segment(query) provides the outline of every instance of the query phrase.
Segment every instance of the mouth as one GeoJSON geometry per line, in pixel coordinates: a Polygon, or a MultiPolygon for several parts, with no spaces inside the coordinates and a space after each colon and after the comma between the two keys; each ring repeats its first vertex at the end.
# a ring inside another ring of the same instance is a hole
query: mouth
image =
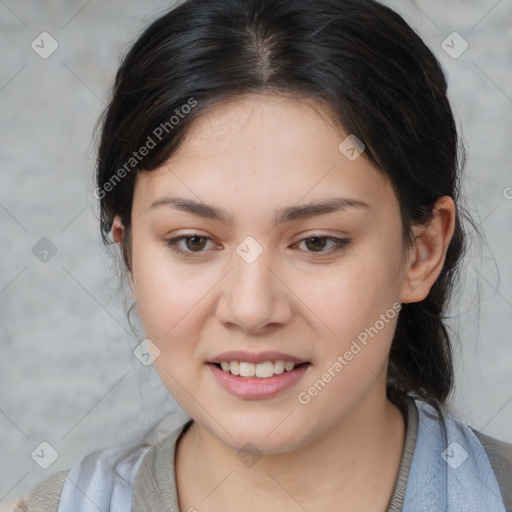
{"type": "Polygon", "coordinates": [[[258,400],[269,399],[278,395],[299,382],[309,371],[312,366],[311,362],[303,361],[297,363],[283,360],[265,361],[261,363],[254,363],[232,360],[219,362],[210,362],[206,364],[218,385],[230,394],[238,398],[246,400],[258,400]]]}
{"type": "Polygon", "coordinates": [[[225,373],[235,376],[247,379],[247,378],[268,379],[276,376],[295,371],[300,368],[312,365],[308,361],[297,363],[291,361],[277,360],[271,360],[258,363],[254,363],[243,361],[230,360],[232,361],[213,362],[209,363],[225,373]]]}

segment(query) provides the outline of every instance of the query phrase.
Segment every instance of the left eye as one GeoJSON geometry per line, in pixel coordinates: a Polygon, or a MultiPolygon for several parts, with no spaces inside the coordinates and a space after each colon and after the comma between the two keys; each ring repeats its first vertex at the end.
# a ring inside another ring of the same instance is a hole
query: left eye
{"type": "MultiPolygon", "coordinates": [[[[198,234],[192,235],[185,235],[166,240],[166,245],[170,247],[174,252],[194,257],[202,253],[207,241],[213,241],[210,237],[203,236],[198,234]],[[184,241],[185,243],[185,250],[178,245],[184,241]]],[[[316,253],[332,253],[346,246],[350,243],[350,239],[342,239],[330,236],[313,236],[304,238],[292,246],[306,243],[308,249],[313,248],[313,250],[308,250],[305,252],[316,253]],[[330,249],[324,250],[327,242],[332,242],[333,244],[330,249]]]]}

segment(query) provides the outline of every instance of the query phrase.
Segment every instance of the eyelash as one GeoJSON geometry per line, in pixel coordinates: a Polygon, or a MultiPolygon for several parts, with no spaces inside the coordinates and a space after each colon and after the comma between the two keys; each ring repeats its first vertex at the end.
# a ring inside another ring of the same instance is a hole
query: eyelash
{"type": "MultiPolygon", "coordinates": [[[[166,240],[166,245],[173,251],[188,258],[196,258],[206,251],[200,251],[196,252],[192,251],[187,251],[179,248],[177,244],[182,240],[193,238],[203,238],[209,240],[213,240],[209,237],[197,234],[192,234],[190,235],[184,235],[166,240]]],[[[344,248],[350,244],[351,240],[349,239],[345,239],[329,236],[324,236],[313,234],[298,241],[294,246],[299,244],[302,242],[316,238],[319,239],[323,239],[331,241],[335,243],[335,247],[332,250],[315,252],[313,251],[305,251],[311,254],[317,254],[330,255],[344,248]]]]}

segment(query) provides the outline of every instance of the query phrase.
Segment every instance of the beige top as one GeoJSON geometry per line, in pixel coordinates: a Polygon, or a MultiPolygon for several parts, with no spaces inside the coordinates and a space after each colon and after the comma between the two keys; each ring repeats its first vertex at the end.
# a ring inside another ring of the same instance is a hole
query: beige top
{"type": "MultiPolygon", "coordinates": [[[[150,448],[144,456],[134,482],[132,493],[132,512],[181,512],[178,505],[175,472],[175,447],[180,437],[193,422],[190,418],[162,440],[150,448]]],[[[403,505],[409,471],[416,441],[418,425],[418,411],[413,397],[407,397],[404,413],[406,420],[406,433],[403,453],[394,489],[387,512],[401,512],[403,505]]],[[[20,500],[14,512],[57,512],[61,490],[68,471],[61,471],[53,475],[32,489],[29,494],[20,500]]],[[[508,510],[512,510],[510,502],[512,485],[512,445],[495,440],[474,430],[486,450],[501,487],[508,510]]]]}

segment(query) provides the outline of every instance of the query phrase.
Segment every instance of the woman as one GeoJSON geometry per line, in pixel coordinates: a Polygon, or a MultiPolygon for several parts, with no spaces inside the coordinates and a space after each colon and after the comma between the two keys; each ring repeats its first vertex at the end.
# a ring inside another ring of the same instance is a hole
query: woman
{"type": "Polygon", "coordinates": [[[396,12],[372,0],[188,0],[152,23],[131,48],[118,70],[111,100],[102,119],[95,196],[100,200],[102,237],[108,246],[110,232],[119,247],[147,340],[138,353],[154,364],[165,386],[190,416],[187,421],[168,425],[164,436],[90,454],[68,471],[54,474],[18,503],[18,510],[105,511],[363,510],[368,511],[512,511],[512,446],[480,433],[448,412],[445,405],[453,384],[451,345],[443,317],[465,248],[464,218],[471,220],[460,208],[461,151],[443,72],[432,52],[396,12]]]}

